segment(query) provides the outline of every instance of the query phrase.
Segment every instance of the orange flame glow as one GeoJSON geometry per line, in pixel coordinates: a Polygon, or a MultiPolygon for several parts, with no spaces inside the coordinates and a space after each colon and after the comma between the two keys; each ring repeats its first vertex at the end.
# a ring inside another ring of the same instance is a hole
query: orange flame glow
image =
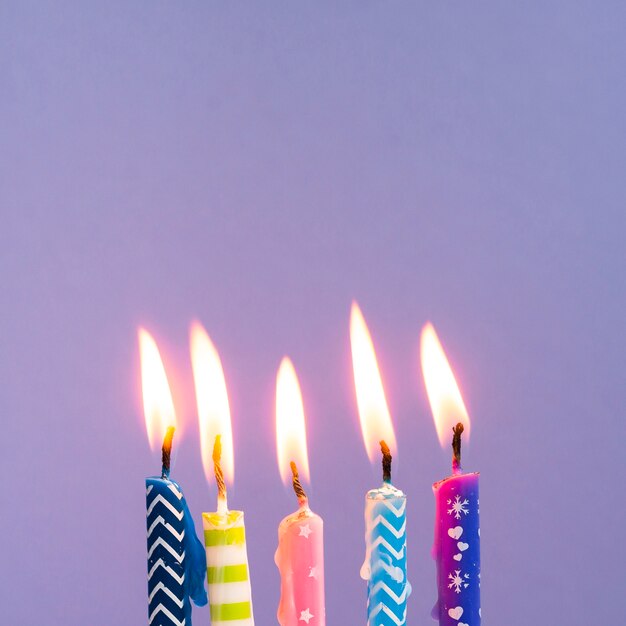
{"type": "Polygon", "coordinates": [[[150,446],[153,451],[159,450],[168,427],[172,426],[176,427],[176,417],[171,393],[162,360],[156,343],[150,334],[143,328],[139,328],[138,332],[144,412],[148,437],[150,446]]]}
{"type": "Polygon", "coordinates": [[[458,386],[439,339],[432,324],[428,323],[424,327],[421,334],[421,365],[427,393],[440,443],[443,448],[449,447],[452,439],[452,429],[460,421],[464,427],[464,441],[468,441],[470,433],[470,420],[458,386]]]}
{"type": "Polygon", "coordinates": [[[310,479],[306,437],[305,415],[300,387],[295,369],[289,357],[284,357],[278,370],[276,388],[276,441],[278,466],[284,485],[290,484],[292,476],[290,465],[291,460],[295,462],[301,478],[309,483],[310,479]]]}
{"type": "Polygon", "coordinates": [[[358,409],[363,439],[369,459],[373,463],[380,458],[380,441],[384,440],[390,448],[392,454],[396,454],[396,440],[377,362],[374,346],[368,329],[360,309],[354,301],[351,308],[350,332],[353,368],[358,409]]]}
{"type": "Polygon", "coordinates": [[[215,480],[212,454],[216,436],[220,434],[222,449],[221,465],[226,481],[232,484],[234,477],[234,462],[232,430],[229,403],[224,373],[219,355],[207,333],[199,323],[193,323],[190,332],[190,347],[199,421],[202,460],[206,479],[210,482],[215,480]]]}

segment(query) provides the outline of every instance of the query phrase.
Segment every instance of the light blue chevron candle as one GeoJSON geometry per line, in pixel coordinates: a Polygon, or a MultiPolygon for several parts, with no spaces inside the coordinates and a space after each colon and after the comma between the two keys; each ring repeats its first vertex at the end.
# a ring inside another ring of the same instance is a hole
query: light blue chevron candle
{"type": "Polygon", "coordinates": [[[395,435],[370,334],[358,305],[354,302],[351,309],[350,330],[353,368],[358,409],[364,444],[371,463],[377,458],[379,445],[383,456],[383,484],[380,488],[371,490],[366,494],[365,515],[365,531],[366,554],[360,573],[362,578],[367,581],[367,626],[402,626],[406,624],[407,610],[407,599],[412,589],[407,580],[406,530],[406,495],[391,484],[391,450],[396,450],[395,435]]]}
{"type": "Polygon", "coordinates": [[[407,599],[412,589],[407,579],[406,529],[406,495],[390,483],[391,456],[385,443],[381,442],[384,457],[383,466],[385,467],[383,484],[380,488],[371,490],[366,494],[365,515],[366,534],[365,532],[366,554],[360,575],[368,584],[367,619],[368,626],[400,626],[406,624],[407,599]]]}

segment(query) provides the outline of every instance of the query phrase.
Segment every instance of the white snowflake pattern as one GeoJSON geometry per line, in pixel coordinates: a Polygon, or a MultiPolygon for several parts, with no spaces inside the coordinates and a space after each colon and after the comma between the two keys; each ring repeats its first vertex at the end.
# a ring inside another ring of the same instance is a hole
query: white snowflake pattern
{"type": "Polygon", "coordinates": [[[461,519],[461,513],[468,516],[469,510],[468,506],[469,504],[469,500],[465,498],[462,502],[458,494],[456,494],[454,502],[450,499],[447,500],[447,504],[451,507],[447,511],[448,515],[452,515],[454,513],[456,520],[461,519]]]}
{"type": "Polygon", "coordinates": [[[465,574],[461,575],[461,570],[455,570],[454,574],[450,573],[447,578],[451,581],[448,585],[449,590],[450,589],[454,588],[454,591],[458,594],[460,593],[462,588],[467,588],[469,585],[469,574],[465,574]]]}

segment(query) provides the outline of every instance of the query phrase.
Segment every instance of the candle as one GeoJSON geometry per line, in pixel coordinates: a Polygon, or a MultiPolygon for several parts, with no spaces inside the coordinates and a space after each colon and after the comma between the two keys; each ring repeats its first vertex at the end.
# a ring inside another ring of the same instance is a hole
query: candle
{"type": "Polygon", "coordinates": [[[407,579],[406,524],[406,495],[391,484],[391,450],[396,448],[395,434],[385,397],[372,339],[358,305],[353,302],[351,314],[350,328],[353,368],[359,416],[365,445],[370,461],[374,463],[379,445],[383,456],[383,483],[381,487],[367,492],[365,508],[365,531],[366,554],[360,573],[362,578],[367,581],[367,626],[378,626],[392,624],[399,626],[406,624],[407,600],[411,592],[411,586],[407,579]]]}
{"type": "Polygon", "coordinates": [[[435,533],[433,554],[437,567],[438,600],[433,610],[433,617],[443,626],[480,626],[481,619],[480,596],[480,536],[479,513],[479,473],[463,473],[461,467],[461,437],[464,432],[469,436],[470,420],[457,384],[440,342],[432,325],[428,323],[421,333],[421,355],[422,369],[429,401],[442,447],[447,446],[452,431],[452,475],[432,485],[436,504],[435,533]]]}
{"type": "Polygon", "coordinates": [[[196,323],[191,328],[190,343],[200,429],[202,457],[206,478],[210,482],[213,476],[217,486],[217,511],[203,513],[203,523],[207,565],[207,577],[211,620],[212,626],[254,626],[250,578],[245,535],[244,512],[228,509],[226,480],[232,483],[234,479],[234,461],[231,419],[225,378],[219,354],[202,326],[196,323]]]}
{"type": "Polygon", "coordinates": [[[298,511],[281,520],[278,531],[278,547],[274,557],[281,576],[281,595],[277,616],[280,626],[300,626],[304,623],[311,626],[325,626],[323,531],[323,519],[309,508],[308,499],[300,481],[297,462],[304,477],[308,479],[309,471],[303,402],[295,369],[288,358],[284,358],[278,370],[276,396],[276,429],[278,465],[284,482],[291,480],[299,505],[298,511]]]}
{"type": "Polygon", "coordinates": [[[191,598],[197,606],[203,606],[207,601],[203,580],[206,563],[202,545],[197,538],[193,521],[180,486],[170,478],[172,440],[175,432],[175,413],[167,379],[156,343],[144,329],[139,330],[144,411],[150,444],[156,444],[163,432],[162,459],[162,472],[160,477],[151,477],[146,479],[148,573],[148,608],[149,624],[157,626],[191,626],[191,598]]]}

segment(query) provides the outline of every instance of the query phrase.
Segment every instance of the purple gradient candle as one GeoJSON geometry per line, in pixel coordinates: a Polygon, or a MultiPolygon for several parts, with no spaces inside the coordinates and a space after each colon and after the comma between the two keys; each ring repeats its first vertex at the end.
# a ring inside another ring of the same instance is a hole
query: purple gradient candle
{"type": "Polygon", "coordinates": [[[428,397],[442,448],[447,447],[452,432],[452,475],[433,485],[436,505],[435,531],[432,555],[436,562],[438,598],[431,616],[443,626],[481,626],[480,589],[479,473],[461,473],[461,439],[463,432],[469,437],[470,420],[457,384],[440,342],[432,325],[427,323],[422,332],[421,341],[421,363],[428,397]]]}

